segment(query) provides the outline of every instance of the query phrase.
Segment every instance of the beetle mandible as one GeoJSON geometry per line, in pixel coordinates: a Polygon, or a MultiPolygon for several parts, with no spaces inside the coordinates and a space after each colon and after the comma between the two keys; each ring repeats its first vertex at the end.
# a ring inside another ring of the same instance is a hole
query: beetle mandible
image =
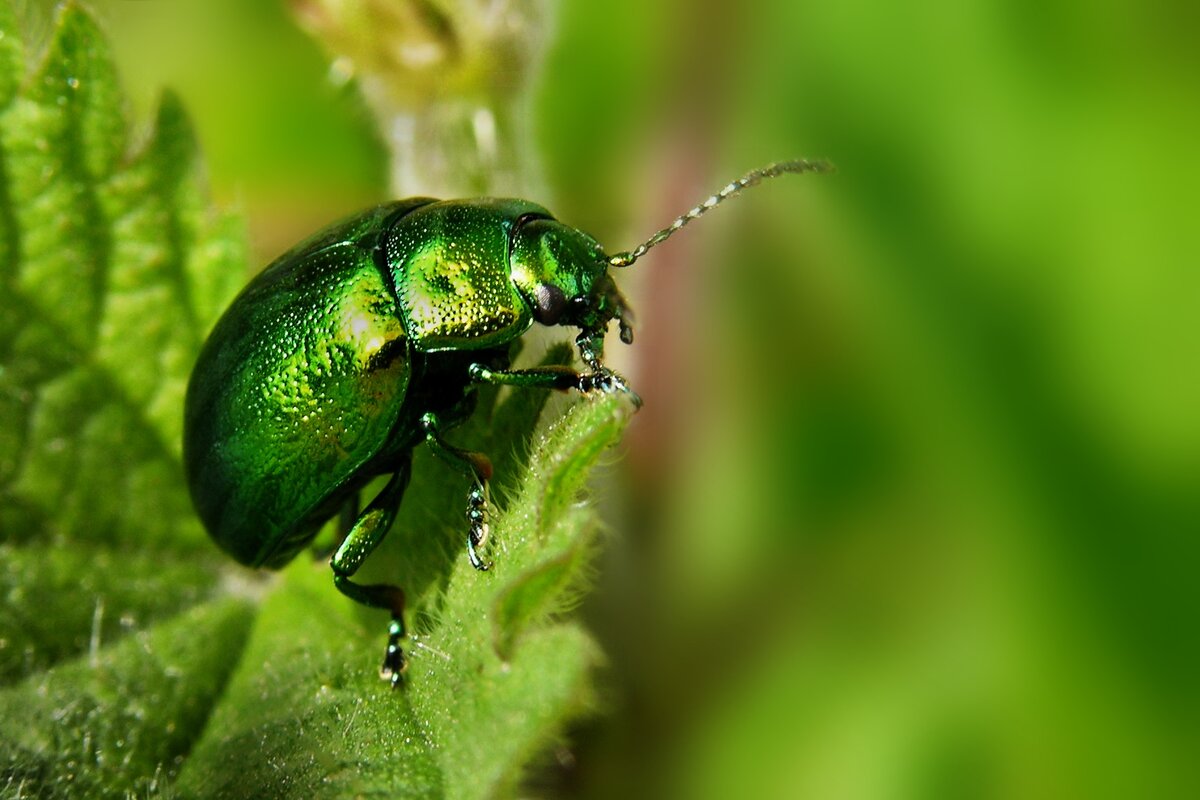
{"type": "Polygon", "coordinates": [[[542,206],[516,199],[437,200],[415,197],[375,207],[325,229],[279,257],[248,284],[219,319],[200,352],[188,386],[184,418],[184,463],[191,496],[201,519],[215,542],[243,565],[281,568],[314,538],[320,528],[376,476],[391,476],[383,489],[358,516],[330,560],[335,587],[355,601],[392,612],[381,675],[396,687],[403,673],[403,592],[394,585],[363,585],[351,579],[391,528],[410,476],[412,449],[422,443],[468,478],[466,551],[474,568],[488,569],[478,552],[486,533],[486,484],[492,470],[486,457],[448,444],[441,434],[471,415],[475,384],[630,392],[626,380],[602,364],[604,333],[614,319],[626,344],[633,341],[626,304],[609,271],[629,265],[691,221],[747,187],[782,174],[829,171],[827,161],[794,160],[770,165],[735,180],[632,250],[609,256],[590,235],[557,221],[542,206]],[[565,367],[510,369],[510,348],[534,323],[573,327],[584,371],[565,367]]]}

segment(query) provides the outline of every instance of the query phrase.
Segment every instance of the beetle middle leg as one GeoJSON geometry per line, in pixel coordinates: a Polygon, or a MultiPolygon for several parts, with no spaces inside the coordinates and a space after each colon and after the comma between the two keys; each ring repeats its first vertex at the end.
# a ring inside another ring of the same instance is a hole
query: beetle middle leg
{"type": "Polygon", "coordinates": [[[357,518],[330,561],[334,576],[334,584],[343,594],[362,604],[391,611],[392,617],[388,628],[389,636],[385,657],[380,671],[381,677],[391,682],[393,688],[398,686],[406,664],[399,642],[406,634],[403,621],[404,593],[399,587],[387,584],[363,585],[350,580],[386,535],[394,522],[411,473],[411,461],[404,460],[384,488],[357,518]]]}
{"type": "Polygon", "coordinates": [[[472,566],[481,571],[488,570],[491,564],[482,560],[477,551],[487,537],[486,513],[487,497],[487,484],[493,472],[489,459],[482,453],[464,450],[448,443],[441,437],[439,418],[432,412],[423,415],[420,421],[427,443],[435,455],[446,461],[468,477],[473,482],[468,494],[466,515],[470,526],[467,543],[468,557],[472,566]]]}

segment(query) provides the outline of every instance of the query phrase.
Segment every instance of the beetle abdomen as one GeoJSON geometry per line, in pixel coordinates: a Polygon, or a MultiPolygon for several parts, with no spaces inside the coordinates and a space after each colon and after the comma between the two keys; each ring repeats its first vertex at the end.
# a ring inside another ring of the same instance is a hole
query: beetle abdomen
{"type": "Polygon", "coordinates": [[[410,373],[408,341],[393,296],[375,261],[374,242],[363,248],[357,239],[282,257],[260,274],[243,292],[217,324],[200,356],[187,397],[184,452],[190,488],[200,515],[213,538],[240,562],[254,566],[280,566],[308,541],[336,503],[372,476],[361,469],[385,448],[403,406],[410,373]]]}

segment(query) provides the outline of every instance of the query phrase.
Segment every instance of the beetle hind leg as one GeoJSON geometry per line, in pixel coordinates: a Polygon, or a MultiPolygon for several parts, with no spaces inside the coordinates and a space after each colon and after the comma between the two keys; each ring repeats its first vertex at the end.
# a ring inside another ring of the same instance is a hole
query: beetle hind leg
{"type": "Polygon", "coordinates": [[[384,584],[364,585],[355,583],[345,576],[335,573],[334,584],[345,595],[362,604],[391,611],[392,617],[388,626],[388,639],[383,662],[380,669],[380,677],[385,680],[389,680],[393,688],[397,688],[408,665],[399,642],[406,636],[403,619],[404,603],[403,591],[398,587],[384,584]]]}
{"type": "Polygon", "coordinates": [[[388,628],[388,643],[380,673],[395,688],[400,684],[406,664],[399,641],[406,635],[403,621],[404,593],[399,587],[386,584],[363,585],[350,580],[386,535],[395,519],[410,473],[410,465],[406,462],[392,477],[382,491],[358,517],[330,561],[336,588],[348,597],[364,605],[389,610],[392,615],[388,628]]]}

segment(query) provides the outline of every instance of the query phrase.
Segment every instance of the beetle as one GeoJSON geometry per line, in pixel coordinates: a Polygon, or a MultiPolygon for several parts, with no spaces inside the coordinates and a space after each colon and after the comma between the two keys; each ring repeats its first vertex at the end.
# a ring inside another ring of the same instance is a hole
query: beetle
{"type": "Polygon", "coordinates": [[[633,250],[609,256],[592,236],[556,220],[544,207],[520,199],[437,200],[421,197],[381,204],[328,227],[286,252],[253,278],[219,319],[199,353],[185,396],[183,454],[188,487],[199,516],[214,541],[242,565],[280,569],[313,540],[319,530],[377,476],[391,476],[379,494],[359,513],[330,560],[335,587],[355,601],[392,612],[381,675],[397,687],[406,664],[402,650],[404,598],[399,586],[355,583],[353,576],[391,528],[410,476],[413,448],[423,443],[468,479],[466,552],[475,569],[489,568],[478,552],[486,536],[486,486],[492,470],[486,456],[450,445],[442,434],[471,415],[475,385],[488,384],[628,393],[639,403],[625,379],[602,364],[604,333],[615,319],[623,342],[633,342],[627,305],[609,270],[629,266],[684,225],[745,188],[781,174],[828,171],[828,162],[799,160],[769,165],[732,182],[633,250]],[[510,368],[511,346],[535,324],[574,327],[583,370],[566,367],[510,368]]]}

